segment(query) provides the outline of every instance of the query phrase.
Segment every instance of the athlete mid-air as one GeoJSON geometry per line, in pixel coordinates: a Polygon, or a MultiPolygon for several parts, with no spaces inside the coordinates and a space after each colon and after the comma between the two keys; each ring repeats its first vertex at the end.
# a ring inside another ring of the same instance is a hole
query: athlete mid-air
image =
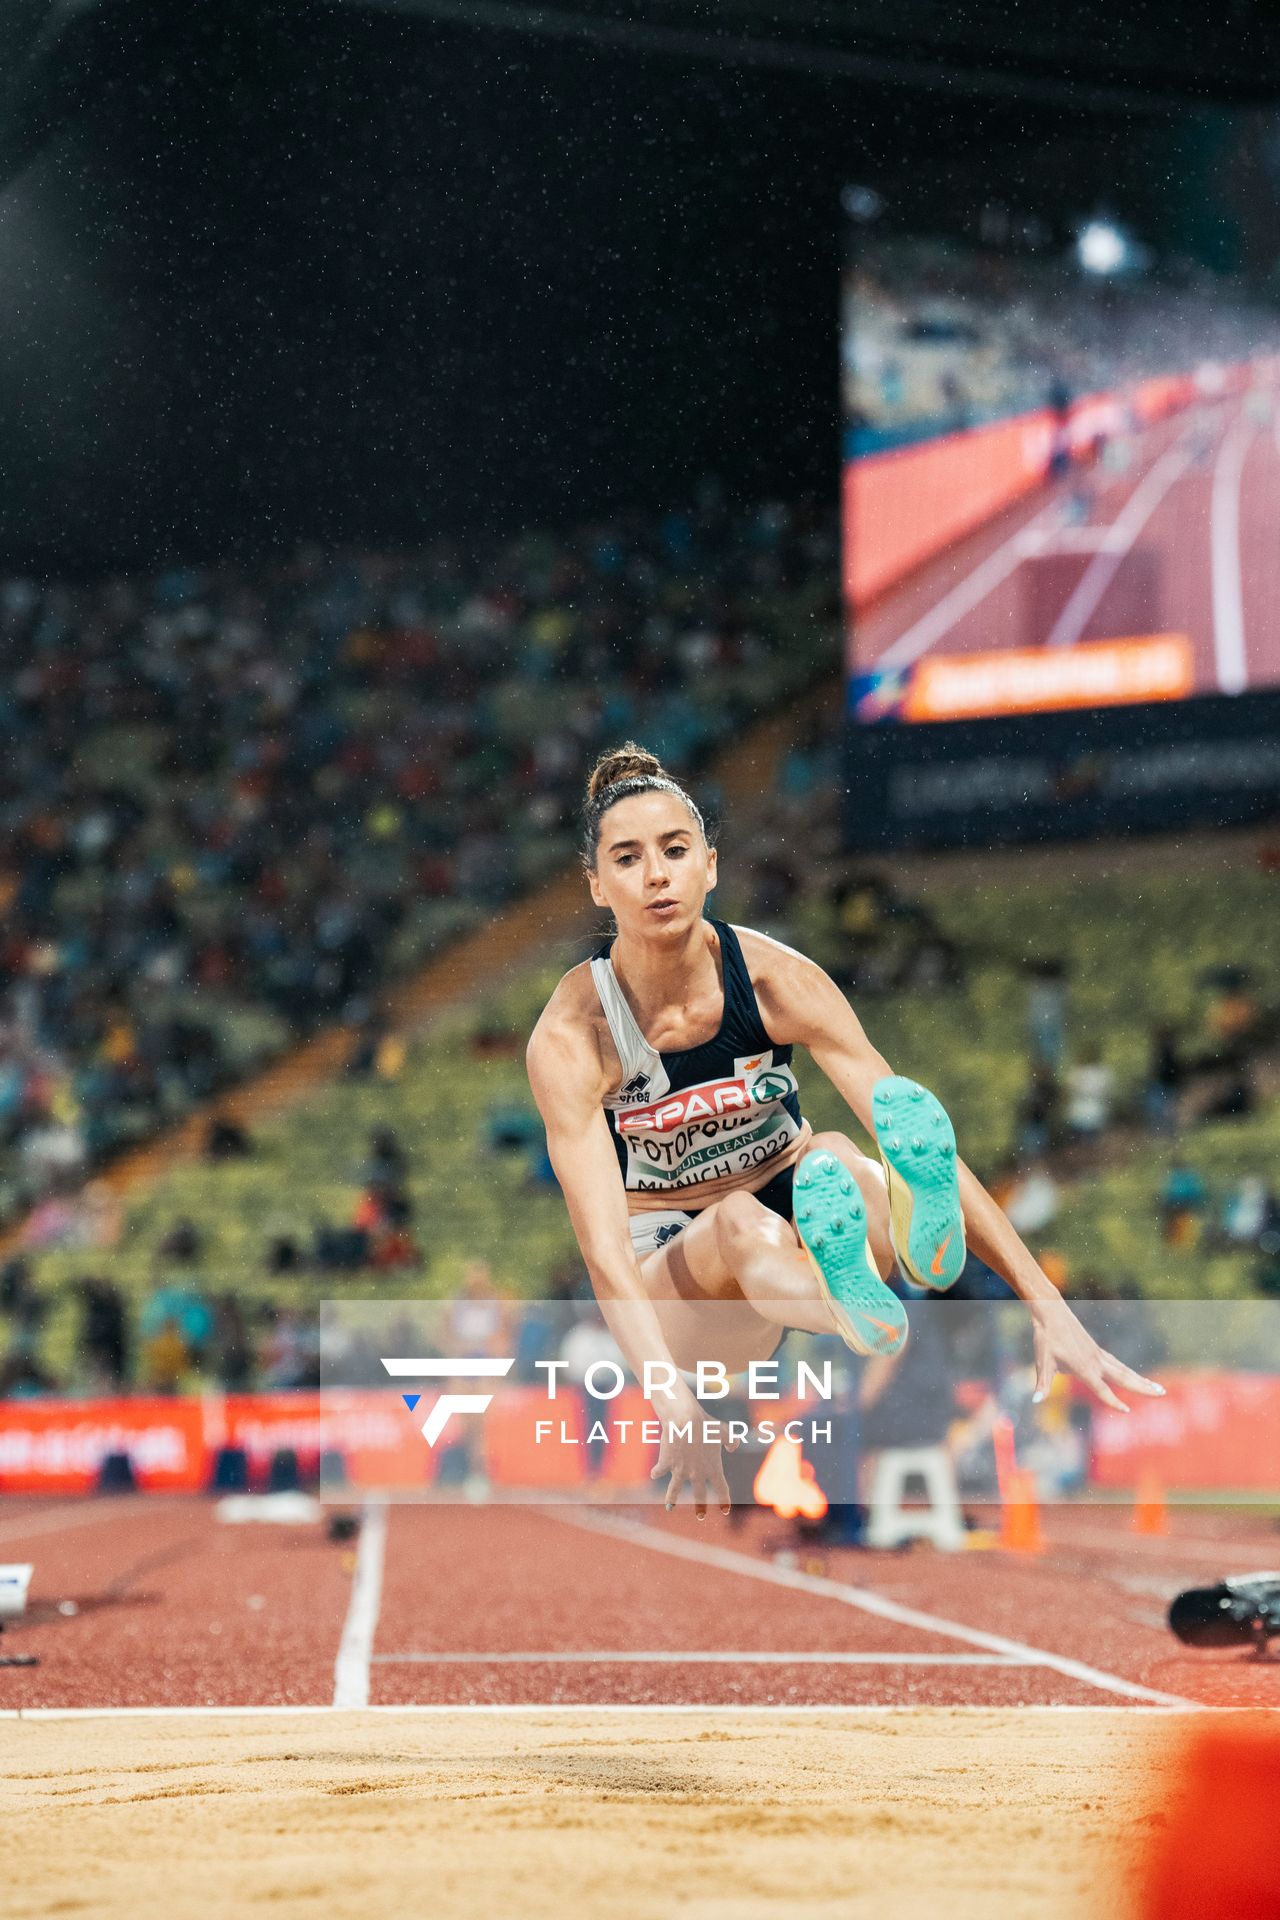
{"type": "Polygon", "coordinates": [[[1115,1390],[1163,1392],[1093,1341],[976,1178],[957,1156],[950,1119],[926,1089],[892,1074],[838,988],[817,964],[767,936],[703,917],[718,868],[698,807],[651,754],[629,743],[597,762],[585,796],[583,855],[593,901],[613,912],[617,935],[561,980],[538,1021],[527,1049],[530,1080],[584,1261],[607,1322],[638,1380],[646,1363],[677,1371],[661,1410],[663,1438],[654,1475],[668,1480],[667,1507],[689,1481],[700,1518],[710,1496],[729,1506],[719,1444],[702,1438],[702,1408],[678,1374],[714,1357],[732,1373],[772,1354],[785,1329],[839,1334],[855,1353],[893,1356],[908,1337],[904,1305],[884,1281],[895,1261],[911,1282],[940,1291],[955,1283],[965,1263],[966,1241],[1031,1307],[1040,1396],[1059,1367],[1077,1375],[1110,1407],[1124,1407],[1115,1390]],[[802,1116],[790,1060],[800,1043],[879,1144],[880,1162],[872,1162],[841,1132],[814,1134],[802,1116]]]}

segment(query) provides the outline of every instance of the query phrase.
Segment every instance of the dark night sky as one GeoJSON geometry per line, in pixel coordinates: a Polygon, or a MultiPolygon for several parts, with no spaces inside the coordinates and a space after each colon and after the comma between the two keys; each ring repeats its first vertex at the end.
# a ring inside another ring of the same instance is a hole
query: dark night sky
{"type": "Polygon", "coordinates": [[[836,308],[843,180],[874,179],[898,219],[942,227],[960,222],[987,190],[1070,219],[1106,202],[1167,245],[1189,143],[1148,119],[1090,122],[1061,112],[705,66],[339,10],[220,9],[217,20],[153,22],[128,5],[105,12],[78,114],[0,202],[0,447],[0,559],[78,568],[320,539],[416,544],[438,524],[485,530],[589,515],[602,504],[657,501],[713,470],[743,495],[836,487],[836,308]]]}

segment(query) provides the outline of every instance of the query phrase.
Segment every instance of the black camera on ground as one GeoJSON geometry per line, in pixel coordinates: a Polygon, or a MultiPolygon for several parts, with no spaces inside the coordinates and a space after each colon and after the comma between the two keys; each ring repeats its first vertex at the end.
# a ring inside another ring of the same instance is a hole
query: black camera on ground
{"type": "Polygon", "coordinates": [[[1229,1577],[1213,1587],[1187,1589],[1174,1599],[1169,1609],[1169,1626],[1183,1643],[1198,1647],[1226,1647],[1251,1646],[1256,1657],[1264,1659],[1280,1657],[1269,1652],[1269,1640],[1280,1637],[1280,1572],[1229,1577]]]}

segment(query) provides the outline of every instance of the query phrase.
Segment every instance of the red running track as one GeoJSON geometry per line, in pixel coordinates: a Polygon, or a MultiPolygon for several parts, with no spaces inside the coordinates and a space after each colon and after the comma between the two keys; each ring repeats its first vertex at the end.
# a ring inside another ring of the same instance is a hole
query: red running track
{"type": "Polygon", "coordinates": [[[1128,463],[1118,472],[1102,466],[1027,499],[925,567],[857,619],[852,644],[857,670],[910,664],[921,658],[1171,632],[1185,633],[1191,641],[1197,691],[1209,693],[1280,684],[1280,400],[1255,392],[1178,416],[1134,435],[1118,452],[1128,463]]]}
{"type": "Polygon", "coordinates": [[[376,1705],[643,1705],[904,1707],[914,1705],[1142,1706],[1169,1701],[1280,1708],[1280,1666],[1178,1648],[1163,1623],[1168,1600],[1180,1587],[1280,1561],[1275,1523],[1248,1513],[1175,1512],[1167,1539],[1135,1539],[1117,1509],[1053,1509],[1045,1516],[1050,1552],[1035,1560],[995,1552],[875,1554],[798,1549],[798,1564],[777,1563],[777,1548],[794,1549],[787,1527],[754,1513],[739,1527],[638,1510],[586,1516],[567,1509],[392,1507],[366,1521],[359,1546],[329,1543],[323,1521],[291,1526],[222,1524],[211,1502],[153,1497],[0,1508],[0,1558],[35,1562],[28,1616],[5,1635],[5,1651],[40,1655],[39,1667],[0,1672],[0,1709],[376,1705]]]}

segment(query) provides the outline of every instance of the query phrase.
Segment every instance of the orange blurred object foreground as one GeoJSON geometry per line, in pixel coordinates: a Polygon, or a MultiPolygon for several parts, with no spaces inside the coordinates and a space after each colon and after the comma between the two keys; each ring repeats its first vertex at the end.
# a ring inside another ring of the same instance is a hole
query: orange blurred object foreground
{"type": "Polygon", "coordinates": [[[801,1517],[813,1521],[819,1520],[827,1513],[828,1501],[817,1481],[813,1465],[803,1458],[800,1441],[780,1435],[771,1445],[755,1477],[752,1494],[759,1505],[771,1507],[778,1517],[786,1519],[801,1517]]]}
{"type": "Polygon", "coordinates": [[[1151,1854],[1140,1912],[1143,1920],[1276,1920],[1280,1913],[1280,1730],[1262,1719],[1245,1717],[1202,1722],[1183,1748],[1165,1807],[1168,1824],[1160,1829],[1151,1854]]]}

